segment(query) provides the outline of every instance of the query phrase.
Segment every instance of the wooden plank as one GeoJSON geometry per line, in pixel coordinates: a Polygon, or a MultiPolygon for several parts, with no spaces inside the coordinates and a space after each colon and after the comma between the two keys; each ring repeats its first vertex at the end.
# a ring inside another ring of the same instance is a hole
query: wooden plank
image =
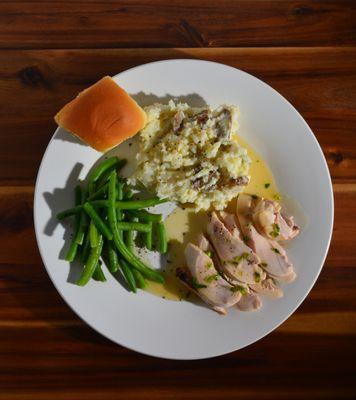
{"type": "Polygon", "coordinates": [[[130,67],[151,61],[170,58],[198,58],[220,62],[245,70],[264,80],[288,99],[301,113],[310,125],[322,146],[334,179],[338,182],[354,182],[356,178],[356,149],[354,132],[356,128],[356,73],[355,69],[356,55],[356,48],[279,48],[263,49],[248,48],[242,49],[131,49],[4,51],[0,55],[0,118],[1,145],[0,152],[0,185],[32,185],[44,150],[55,128],[52,118],[62,105],[83,89],[104,75],[108,74],[113,75],[130,67]]]}
{"type": "Polygon", "coordinates": [[[259,342],[236,353],[210,360],[204,360],[192,362],[184,361],[179,362],[146,357],[127,350],[95,335],[87,326],[70,329],[29,329],[22,331],[15,329],[0,329],[0,382],[2,399],[25,398],[43,399],[56,393],[56,399],[99,398],[110,398],[116,390],[115,398],[126,399],[178,399],[182,398],[207,399],[217,399],[222,393],[227,397],[247,399],[254,399],[258,396],[264,399],[305,398],[350,398],[354,392],[353,374],[355,352],[353,348],[354,337],[347,335],[341,340],[338,336],[318,335],[297,335],[275,332],[259,342]]]}
{"type": "Polygon", "coordinates": [[[266,46],[322,46],[355,44],[356,21],[356,10],[353,0],[331,1],[315,1],[261,0],[247,1],[219,0],[218,2],[210,0],[192,0],[188,2],[180,0],[122,1],[17,1],[9,0],[0,2],[0,48],[64,48],[143,47],[191,47],[266,46]]]}

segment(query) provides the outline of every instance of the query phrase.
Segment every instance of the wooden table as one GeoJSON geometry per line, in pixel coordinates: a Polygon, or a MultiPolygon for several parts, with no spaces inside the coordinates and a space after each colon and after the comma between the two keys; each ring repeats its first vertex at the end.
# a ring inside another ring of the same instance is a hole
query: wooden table
{"type": "Polygon", "coordinates": [[[225,398],[266,399],[355,398],[356,394],[356,239],[356,46],[356,1],[276,1],[210,0],[96,1],[92,0],[32,1],[2,0],[0,4],[0,241],[0,399],[17,399],[219,399],[225,398]],[[83,323],[65,304],[50,282],[39,255],[34,235],[32,213],[34,184],[41,157],[55,128],[52,117],[59,108],[79,91],[106,74],[115,74],[135,65],[166,58],[200,58],[225,63],[249,72],[267,82],[289,100],[302,114],[313,130],[323,148],[333,179],[336,206],[334,235],[327,261],[315,287],[299,309],[280,328],[257,343],[232,354],[209,360],[186,362],[169,361],[143,356],[109,342],[83,323]]]}

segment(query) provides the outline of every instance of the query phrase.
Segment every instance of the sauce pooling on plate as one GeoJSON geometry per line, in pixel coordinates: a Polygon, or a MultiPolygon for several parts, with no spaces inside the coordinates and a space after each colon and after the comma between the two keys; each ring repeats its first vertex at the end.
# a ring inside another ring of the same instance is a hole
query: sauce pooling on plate
{"type": "MultiPolygon", "coordinates": [[[[189,242],[194,242],[201,231],[203,227],[207,225],[208,220],[206,211],[195,212],[193,208],[187,207],[178,207],[166,218],[165,223],[169,244],[169,250],[165,272],[166,283],[162,284],[149,281],[146,291],[166,299],[178,301],[187,297],[188,291],[179,280],[175,276],[175,271],[177,267],[181,267],[185,265],[184,249],[189,242]]],[[[243,190],[247,193],[254,194],[269,199],[279,199],[279,193],[271,170],[261,157],[242,139],[238,137],[238,141],[241,146],[247,149],[249,158],[251,159],[250,174],[251,177],[249,185],[243,190]]],[[[235,201],[233,200],[226,209],[235,210],[235,201]]]]}

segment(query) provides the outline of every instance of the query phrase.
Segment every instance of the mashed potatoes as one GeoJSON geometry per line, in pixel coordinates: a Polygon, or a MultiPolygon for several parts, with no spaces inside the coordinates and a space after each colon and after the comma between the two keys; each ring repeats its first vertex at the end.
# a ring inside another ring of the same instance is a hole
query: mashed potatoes
{"type": "Polygon", "coordinates": [[[249,181],[248,175],[250,163],[246,150],[238,145],[236,138],[238,110],[232,106],[221,106],[215,109],[207,108],[191,108],[186,104],[176,104],[171,100],[168,105],[156,104],[145,108],[148,120],[146,127],[140,132],[140,151],[137,156],[138,166],[130,181],[134,184],[139,181],[161,198],[165,198],[182,203],[193,203],[197,210],[210,208],[223,209],[230,200],[238,194],[249,181]]]}

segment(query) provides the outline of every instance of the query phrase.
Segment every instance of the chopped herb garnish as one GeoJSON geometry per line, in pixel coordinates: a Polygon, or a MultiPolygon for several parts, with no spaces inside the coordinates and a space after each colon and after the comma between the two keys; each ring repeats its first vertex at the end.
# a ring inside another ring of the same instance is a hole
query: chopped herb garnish
{"type": "Polygon", "coordinates": [[[263,262],[259,264],[260,267],[265,268],[269,265],[265,262],[263,262]]]}
{"type": "Polygon", "coordinates": [[[210,283],[214,281],[215,279],[215,281],[218,280],[219,276],[219,274],[215,274],[208,276],[205,278],[204,279],[205,282],[210,283]]]}
{"type": "Polygon", "coordinates": [[[210,250],[206,250],[208,251],[205,251],[205,254],[209,257],[211,258],[212,256],[212,252],[210,250]]]}
{"type": "Polygon", "coordinates": [[[245,243],[247,243],[250,239],[247,235],[243,235],[242,238],[245,243]]]}
{"type": "Polygon", "coordinates": [[[256,283],[259,283],[261,280],[261,274],[257,272],[254,272],[254,279],[256,283]]]}
{"type": "Polygon", "coordinates": [[[246,288],[242,286],[238,285],[231,287],[230,290],[235,293],[238,292],[239,292],[243,295],[246,295],[248,292],[246,288]]]}
{"type": "Polygon", "coordinates": [[[191,284],[194,289],[208,288],[207,287],[207,286],[203,284],[200,284],[197,280],[196,278],[192,278],[191,284]]]}
{"type": "Polygon", "coordinates": [[[254,194],[250,196],[254,199],[258,199],[258,196],[254,194]]]}
{"type": "Polygon", "coordinates": [[[266,189],[270,187],[270,183],[265,183],[264,186],[266,189]]]}
{"type": "Polygon", "coordinates": [[[273,247],[271,247],[271,250],[278,254],[280,254],[280,252],[277,248],[273,247]]]}
{"type": "Polygon", "coordinates": [[[243,253],[239,256],[238,256],[233,259],[234,263],[238,264],[243,260],[248,258],[249,254],[250,253],[245,252],[243,253]]]}
{"type": "Polygon", "coordinates": [[[273,196],[274,199],[278,201],[279,200],[281,199],[280,195],[276,194],[273,196]]]}
{"type": "Polygon", "coordinates": [[[205,266],[206,269],[212,268],[213,266],[214,265],[210,262],[211,263],[207,263],[205,266]]]}
{"type": "Polygon", "coordinates": [[[278,237],[280,233],[280,228],[278,224],[275,223],[273,224],[272,225],[273,230],[270,232],[270,236],[274,238],[278,237]]]}

